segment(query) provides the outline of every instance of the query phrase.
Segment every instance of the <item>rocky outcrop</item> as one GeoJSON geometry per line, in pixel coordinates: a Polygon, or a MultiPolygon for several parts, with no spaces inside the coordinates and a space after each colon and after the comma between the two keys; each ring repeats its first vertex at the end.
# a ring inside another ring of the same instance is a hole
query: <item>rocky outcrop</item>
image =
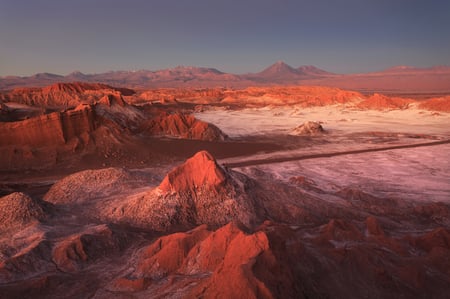
{"type": "Polygon", "coordinates": [[[129,89],[112,87],[108,85],[96,83],[86,83],[77,82],[73,83],[58,83],[48,86],[40,88],[18,88],[13,90],[13,91],[0,94],[0,99],[6,102],[16,102],[33,106],[59,108],[67,109],[68,108],[75,107],[81,104],[92,104],[105,95],[112,93],[120,93],[124,95],[130,95],[134,94],[134,91],[129,89]]]}
{"type": "Polygon", "coordinates": [[[227,182],[227,174],[223,168],[219,166],[213,157],[206,151],[199,152],[189,159],[183,164],[175,168],[167,174],[159,186],[159,188],[164,192],[173,192],[189,194],[196,194],[198,190],[205,187],[218,193],[224,188],[227,182]]]}
{"type": "MultiPolygon", "coordinates": [[[[36,298],[37,294],[48,293],[46,298],[67,297],[61,294],[55,295],[58,286],[48,282],[59,282],[59,274],[64,273],[61,278],[68,274],[75,274],[75,279],[69,284],[73,287],[77,280],[76,275],[93,264],[100,262],[112,256],[116,256],[122,253],[127,246],[127,238],[123,232],[115,230],[105,224],[75,227],[60,226],[56,229],[41,225],[29,226],[18,231],[17,227],[9,231],[10,238],[0,238],[0,279],[2,283],[0,287],[2,298],[36,298]],[[19,280],[23,280],[18,287],[14,286],[19,280]],[[4,286],[8,282],[11,286],[4,286]],[[43,284],[38,282],[44,280],[43,284]],[[49,233],[51,229],[55,230],[49,233]]],[[[78,294],[87,290],[82,287],[77,290],[78,294]]],[[[108,264],[101,267],[108,268],[108,264]]]]}
{"type": "Polygon", "coordinates": [[[292,135],[300,136],[305,135],[318,135],[324,133],[325,131],[320,123],[321,122],[308,121],[304,123],[293,129],[289,134],[292,135]]]}
{"type": "Polygon", "coordinates": [[[191,139],[211,141],[222,141],[227,139],[227,136],[220,129],[213,125],[199,120],[193,116],[180,113],[174,113],[172,114],[164,113],[151,119],[142,126],[141,131],[154,136],[165,136],[176,137],[186,139],[191,139]]]}
{"type": "Polygon", "coordinates": [[[105,119],[110,120],[119,125],[122,129],[134,132],[138,129],[141,124],[145,119],[145,115],[133,105],[129,105],[123,98],[122,94],[118,93],[112,93],[104,96],[95,103],[94,108],[97,115],[105,119]]]}
{"type": "MultiPolygon", "coordinates": [[[[135,270],[128,274],[113,281],[108,288],[118,293],[132,291],[144,295],[154,291],[169,297],[178,294],[185,298],[215,298],[219,297],[230,298],[288,298],[295,294],[295,289],[290,288],[293,281],[282,281],[283,278],[289,277],[289,269],[281,273],[282,265],[272,251],[269,239],[265,232],[261,231],[250,234],[245,233],[234,224],[229,224],[215,231],[210,231],[204,226],[200,226],[189,232],[173,234],[156,240],[153,244],[144,249],[136,261],[135,270]],[[176,275],[180,279],[174,279],[176,275]],[[279,279],[275,278],[278,273],[279,279]]],[[[298,292],[299,299],[304,297],[298,292]]]]}
{"type": "Polygon", "coordinates": [[[138,185],[142,182],[142,178],[138,177],[130,172],[126,170],[118,168],[104,168],[106,169],[92,170],[88,170],[75,173],[64,178],[55,183],[45,195],[43,200],[56,204],[80,204],[93,201],[97,198],[106,197],[113,194],[117,194],[138,185]]]}
{"type": "Polygon", "coordinates": [[[226,97],[220,102],[224,104],[244,104],[254,106],[268,106],[266,105],[277,106],[293,105],[307,107],[325,106],[339,104],[353,104],[363,98],[363,95],[357,92],[328,87],[312,86],[275,86],[271,87],[251,87],[241,90],[233,90],[226,93],[226,97]]]}
{"type": "Polygon", "coordinates": [[[106,225],[98,225],[85,228],[82,232],[67,236],[55,244],[52,251],[52,260],[56,265],[60,271],[67,272],[75,272],[81,270],[89,263],[106,256],[119,253],[124,248],[126,238],[123,235],[112,230],[106,225]]]}
{"type": "Polygon", "coordinates": [[[73,110],[62,112],[56,112],[17,122],[0,123],[0,146],[9,145],[22,145],[37,146],[60,145],[64,144],[69,140],[82,134],[91,132],[95,130],[97,125],[95,119],[95,111],[88,105],[82,105],[73,110]]]}
{"type": "Polygon", "coordinates": [[[394,200],[380,198],[356,187],[347,187],[332,193],[322,190],[318,197],[313,197],[305,186],[320,188],[320,183],[309,183],[307,178],[299,176],[284,184],[255,171],[258,182],[220,166],[208,152],[199,152],[184,163],[170,171],[156,189],[144,182],[142,191],[133,189],[135,177],[116,169],[82,172],[61,181],[48,193],[55,205],[51,220],[41,223],[32,219],[29,224],[8,227],[0,236],[0,290],[7,298],[55,298],[84,296],[95,298],[126,297],[197,298],[201,297],[250,298],[399,298],[446,298],[450,273],[450,232],[446,223],[450,210],[446,203],[412,203],[402,207],[394,200]],[[121,193],[132,188],[132,193],[121,193]]]}
{"type": "Polygon", "coordinates": [[[445,96],[447,97],[434,98],[424,101],[419,104],[419,108],[433,111],[446,112],[450,112],[450,96],[445,96]]]}
{"type": "Polygon", "coordinates": [[[27,195],[19,192],[16,192],[9,195],[0,198],[0,231],[14,227],[19,226],[23,226],[37,221],[44,220],[47,216],[46,209],[44,205],[39,201],[35,200],[31,198],[27,195]]]}
{"type": "Polygon", "coordinates": [[[131,196],[113,208],[103,212],[104,217],[116,222],[125,223],[135,226],[148,228],[159,231],[170,231],[176,229],[185,229],[194,227],[201,224],[207,224],[214,228],[232,221],[237,221],[248,227],[254,226],[260,216],[260,209],[252,197],[246,195],[245,189],[250,180],[246,177],[231,171],[227,171],[220,166],[208,152],[201,151],[189,159],[183,164],[175,168],[164,178],[159,187],[151,191],[131,196]]]}
{"type": "Polygon", "coordinates": [[[410,104],[414,103],[414,101],[410,99],[401,98],[397,97],[390,97],[380,94],[376,93],[369,97],[370,98],[365,99],[359,103],[358,103],[357,107],[361,109],[384,110],[391,109],[389,110],[396,109],[407,109],[410,104]]]}
{"type": "Polygon", "coordinates": [[[37,168],[42,169],[66,160],[81,159],[86,155],[93,154],[108,158],[112,152],[120,151],[119,147],[126,143],[133,142],[138,143],[139,140],[130,140],[141,123],[145,119],[145,115],[137,108],[126,103],[120,93],[106,95],[94,104],[81,104],[72,109],[40,115],[18,121],[6,122],[0,122],[0,164],[3,169],[24,169],[37,168]]]}

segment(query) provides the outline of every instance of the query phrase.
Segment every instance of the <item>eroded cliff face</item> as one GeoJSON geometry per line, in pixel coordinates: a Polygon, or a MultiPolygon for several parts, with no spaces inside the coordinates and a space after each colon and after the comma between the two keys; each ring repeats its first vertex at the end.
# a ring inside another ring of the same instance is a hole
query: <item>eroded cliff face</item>
{"type": "Polygon", "coordinates": [[[65,144],[71,139],[85,133],[89,133],[95,130],[97,126],[96,121],[96,115],[94,109],[88,105],[82,105],[76,109],[62,112],[56,112],[21,121],[16,122],[0,123],[0,146],[13,145],[21,146],[26,145],[36,147],[54,145],[61,145],[65,144]]]}
{"type": "Polygon", "coordinates": [[[0,165],[3,170],[38,169],[46,169],[71,158],[80,159],[86,154],[100,150],[104,151],[110,144],[114,144],[116,138],[120,138],[120,127],[115,121],[101,116],[97,113],[97,105],[80,104],[73,109],[53,112],[18,121],[8,122],[0,122],[0,165]]]}
{"type": "Polygon", "coordinates": [[[224,141],[227,137],[217,126],[198,120],[193,116],[179,112],[175,113],[166,112],[167,107],[157,107],[156,111],[128,104],[124,97],[135,92],[131,90],[116,88],[101,84],[74,83],[68,84],[64,83],[41,88],[30,88],[14,91],[3,95],[7,102],[0,106],[0,165],[3,170],[42,169],[67,161],[73,164],[89,155],[96,158],[88,158],[100,165],[119,162],[113,160],[129,161],[142,164],[142,159],[127,153],[131,147],[141,156],[150,160],[153,153],[144,153],[145,148],[153,137],[166,137],[214,141],[224,141]]]}

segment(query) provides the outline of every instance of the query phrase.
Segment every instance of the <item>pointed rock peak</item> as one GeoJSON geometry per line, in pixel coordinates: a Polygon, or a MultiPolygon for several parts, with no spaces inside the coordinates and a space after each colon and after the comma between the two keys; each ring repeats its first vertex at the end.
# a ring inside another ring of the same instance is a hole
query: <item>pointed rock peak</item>
{"type": "Polygon", "coordinates": [[[287,64],[283,61],[279,60],[267,68],[268,69],[285,70],[295,70],[294,68],[287,64]]]}
{"type": "Polygon", "coordinates": [[[288,77],[296,76],[298,75],[298,71],[294,68],[290,66],[282,61],[277,61],[277,62],[268,67],[258,74],[264,76],[272,77],[273,76],[277,77],[290,76],[288,77]]]}
{"type": "Polygon", "coordinates": [[[110,94],[106,95],[99,100],[98,101],[97,103],[105,105],[109,107],[116,105],[118,105],[122,107],[126,106],[127,104],[120,93],[113,93],[115,94],[110,94]]]}
{"type": "Polygon", "coordinates": [[[84,73],[80,72],[82,71],[76,70],[72,72],[71,71],[70,75],[84,75],[84,73]]]}
{"type": "Polygon", "coordinates": [[[162,181],[159,187],[163,192],[193,192],[202,187],[216,189],[223,185],[226,181],[227,176],[225,170],[220,167],[210,153],[206,151],[200,151],[186,161],[186,162],[170,171],[162,181]]]}
{"type": "Polygon", "coordinates": [[[286,66],[290,66],[282,60],[277,60],[279,61],[277,61],[272,65],[286,66]]]}

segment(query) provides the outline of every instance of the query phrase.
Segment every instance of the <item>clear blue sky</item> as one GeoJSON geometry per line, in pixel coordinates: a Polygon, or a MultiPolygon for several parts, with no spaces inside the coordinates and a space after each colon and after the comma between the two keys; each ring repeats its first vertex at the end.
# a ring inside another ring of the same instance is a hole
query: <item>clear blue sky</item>
{"type": "Polygon", "coordinates": [[[332,72],[349,73],[380,70],[395,65],[429,66],[438,65],[450,65],[450,0],[229,0],[225,1],[203,0],[0,0],[0,75],[28,75],[40,72],[67,74],[75,70],[87,73],[97,73],[112,70],[159,69],[183,65],[214,67],[226,72],[242,73],[259,71],[277,60],[282,60],[295,67],[306,64],[311,64],[332,72]]]}

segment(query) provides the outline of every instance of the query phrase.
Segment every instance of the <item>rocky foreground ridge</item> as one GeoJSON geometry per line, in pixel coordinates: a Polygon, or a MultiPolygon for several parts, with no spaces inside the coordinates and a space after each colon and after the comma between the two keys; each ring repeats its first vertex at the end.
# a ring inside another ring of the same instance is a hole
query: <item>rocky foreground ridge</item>
{"type": "Polygon", "coordinates": [[[379,198],[355,188],[345,188],[333,194],[336,200],[324,200],[305,192],[312,186],[308,178],[294,177],[287,182],[276,181],[261,172],[254,172],[253,177],[221,167],[208,152],[201,151],[166,174],[159,183],[153,183],[152,174],[113,168],[76,173],[55,183],[41,202],[23,194],[13,194],[0,198],[2,227],[8,229],[0,235],[0,292],[6,298],[122,298],[126,297],[141,298],[200,298],[233,297],[244,298],[378,298],[421,297],[446,298],[450,276],[450,232],[449,228],[450,206],[444,203],[425,203],[379,198]]]}

